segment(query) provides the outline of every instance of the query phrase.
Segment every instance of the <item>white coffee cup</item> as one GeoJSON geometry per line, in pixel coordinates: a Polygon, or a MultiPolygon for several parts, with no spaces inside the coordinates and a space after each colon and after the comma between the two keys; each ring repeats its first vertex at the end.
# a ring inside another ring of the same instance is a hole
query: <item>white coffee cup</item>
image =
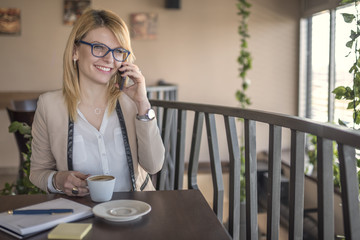
{"type": "Polygon", "coordinates": [[[115,178],[114,176],[106,175],[94,175],[87,178],[87,182],[90,194],[92,201],[97,202],[102,202],[109,201],[112,197],[114,189],[115,183],[115,178]]]}

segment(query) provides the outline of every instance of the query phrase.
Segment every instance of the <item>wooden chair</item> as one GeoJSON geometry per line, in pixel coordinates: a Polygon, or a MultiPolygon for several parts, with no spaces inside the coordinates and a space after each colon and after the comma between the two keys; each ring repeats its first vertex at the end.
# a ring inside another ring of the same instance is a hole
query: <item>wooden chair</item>
{"type": "MultiPolygon", "coordinates": [[[[29,99],[27,100],[12,100],[9,107],[7,107],[8,117],[9,115],[10,122],[14,122],[15,121],[27,123],[30,127],[32,124],[35,112],[37,105],[37,99],[29,99]]],[[[23,171],[21,166],[23,165],[24,159],[22,153],[26,153],[27,149],[26,145],[27,139],[23,137],[23,135],[18,132],[14,132],[15,136],[17,145],[18,146],[20,163],[19,172],[19,177],[23,177],[23,171]]]]}
{"type": "Polygon", "coordinates": [[[165,164],[158,176],[156,187],[159,190],[183,189],[184,163],[189,165],[187,173],[189,189],[197,189],[197,173],[199,162],[200,146],[204,122],[207,138],[213,190],[213,211],[217,214],[219,221],[223,222],[224,185],[217,132],[225,133],[226,137],[229,160],[229,201],[227,226],[229,234],[235,239],[240,239],[240,172],[241,166],[238,136],[244,135],[245,159],[246,199],[246,240],[258,240],[258,187],[256,143],[257,141],[256,128],[258,124],[267,125],[268,129],[268,164],[267,201],[267,222],[266,239],[279,239],[279,232],[281,204],[280,206],[282,148],[282,132],[284,128],[289,135],[290,155],[290,172],[288,210],[288,225],[289,239],[303,239],[304,233],[304,169],[306,148],[305,143],[306,134],[311,134],[317,136],[317,160],[318,164],[317,181],[317,239],[334,239],[334,197],[333,174],[333,142],[336,142],[339,155],[341,188],[341,194],[344,234],[346,239],[360,239],[359,187],[356,166],[355,149],[360,149],[360,132],[331,124],[319,123],[304,118],[248,109],[171,101],[151,100],[151,106],[163,109],[161,130],[166,152],[165,164]],[[175,171],[169,171],[168,162],[175,160],[175,171]],[[189,158],[185,160],[185,146],[189,146],[189,158]],[[169,139],[173,134],[176,138],[175,144],[169,139]],[[194,114],[193,118],[186,117],[189,112],[194,114]],[[188,138],[184,135],[188,132],[193,134],[188,138]],[[243,124],[237,124],[239,119],[243,119],[243,124]],[[192,125],[187,128],[187,123],[192,121],[192,125]]]}

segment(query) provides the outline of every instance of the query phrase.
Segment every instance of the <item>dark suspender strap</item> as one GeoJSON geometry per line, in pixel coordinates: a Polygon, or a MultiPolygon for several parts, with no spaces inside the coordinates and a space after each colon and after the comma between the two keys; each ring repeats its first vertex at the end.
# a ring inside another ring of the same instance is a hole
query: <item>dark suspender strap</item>
{"type": "Polygon", "coordinates": [[[129,143],[128,138],[126,127],[123,115],[119,101],[117,101],[116,108],[116,110],[120,124],[121,129],[124,143],[125,151],[127,159],[128,166],[129,168],[132,185],[132,190],[135,191],[136,191],[136,187],[135,176],[134,172],[133,161],[130,147],[129,143]]]}
{"type": "Polygon", "coordinates": [[[146,178],[142,185],[141,184],[140,190],[143,191],[143,190],[146,186],[147,185],[150,178],[149,174],[147,174],[146,178]]]}
{"type": "Polygon", "coordinates": [[[73,170],[73,139],[74,129],[74,125],[73,121],[69,120],[71,119],[69,117],[68,132],[68,139],[67,152],[67,156],[68,170],[71,171],[73,170]]]}

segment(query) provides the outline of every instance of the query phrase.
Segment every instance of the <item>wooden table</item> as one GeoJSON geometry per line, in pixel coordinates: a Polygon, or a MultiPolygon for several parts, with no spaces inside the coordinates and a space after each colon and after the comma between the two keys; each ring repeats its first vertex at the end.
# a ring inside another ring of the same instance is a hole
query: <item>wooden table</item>
{"type": "MultiPolygon", "coordinates": [[[[113,200],[120,199],[132,199],[146,202],[151,205],[152,209],[150,213],[134,221],[118,223],[110,222],[97,217],[91,217],[78,222],[84,222],[93,223],[93,229],[85,236],[84,240],[93,239],[99,240],[100,239],[108,240],[117,239],[139,239],[143,240],[154,239],[159,240],[163,239],[170,240],[182,239],[211,240],[231,239],[231,238],[210,207],[199,190],[178,190],[176,191],[127,192],[114,193],[113,200]]],[[[18,208],[65,196],[58,194],[50,194],[46,195],[28,195],[6,196],[0,196],[0,212],[18,208]]],[[[83,198],[77,197],[65,197],[86,205],[93,207],[97,204],[92,202],[89,196],[83,198]]],[[[47,239],[48,230],[32,237],[27,239],[47,239]]],[[[0,231],[0,239],[14,239],[13,237],[0,231]]]]}

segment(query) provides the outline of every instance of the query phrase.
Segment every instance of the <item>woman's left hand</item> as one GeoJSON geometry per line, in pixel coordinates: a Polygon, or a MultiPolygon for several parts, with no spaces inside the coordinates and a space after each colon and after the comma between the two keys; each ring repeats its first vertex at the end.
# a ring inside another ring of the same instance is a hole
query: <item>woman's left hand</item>
{"type": "Polygon", "coordinates": [[[128,62],[123,62],[121,66],[118,70],[118,71],[122,72],[121,76],[124,77],[128,77],[132,80],[134,84],[129,86],[125,85],[122,91],[126,94],[136,103],[138,110],[139,115],[145,114],[150,107],[150,104],[147,97],[145,77],[142,74],[138,66],[132,63],[128,62]]]}

